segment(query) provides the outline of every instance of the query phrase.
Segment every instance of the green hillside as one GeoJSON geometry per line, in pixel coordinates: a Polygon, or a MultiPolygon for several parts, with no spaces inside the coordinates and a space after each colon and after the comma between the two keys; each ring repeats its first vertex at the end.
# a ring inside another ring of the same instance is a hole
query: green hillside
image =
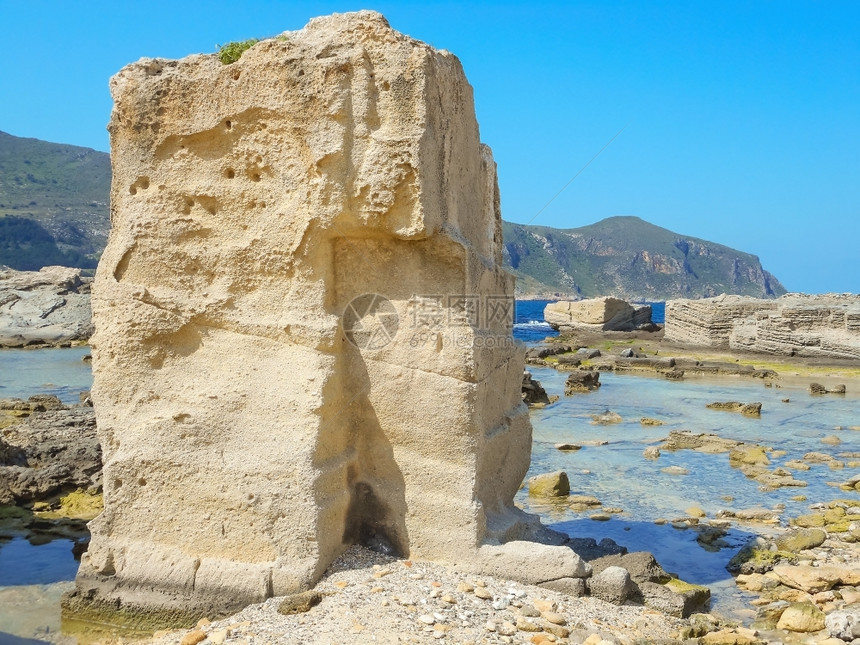
{"type": "Polygon", "coordinates": [[[572,229],[563,229],[507,223],[503,225],[506,258],[518,278],[518,290],[523,294],[552,294],[591,297],[608,295],[637,300],[660,300],[679,297],[696,298],[728,293],[762,297],[774,297],[786,292],[778,280],[762,268],[758,257],[722,245],[683,235],[655,226],[637,217],[621,216],[609,218],[588,226],[572,229]]]}
{"type": "Polygon", "coordinates": [[[109,155],[92,149],[46,142],[35,139],[16,137],[0,131],[0,265],[29,270],[52,264],[93,268],[105,244],[109,227],[109,190],[111,173],[109,155]]]}

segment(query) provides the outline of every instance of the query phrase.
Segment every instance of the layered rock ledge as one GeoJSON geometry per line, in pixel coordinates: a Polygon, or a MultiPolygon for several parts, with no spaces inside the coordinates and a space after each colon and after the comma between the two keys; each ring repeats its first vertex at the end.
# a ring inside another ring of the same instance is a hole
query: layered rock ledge
{"type": "Polygon", "coordinates": [[[92,333],[90,302],[90,287],[92,279],[82,277],[80,269],[52,266],[43,268],[39,271],[19,271],[0,267],[0,347],[18,347],[43,345],[54,346],[67,345],[73,342],[87,340],[92,333]]]}
{"type": "Polygon", "coordinates": [[[718,349],[815,358],[860,360],[860,295],[844,294],[810,295],[791,293],[774,300],[768,300],[726,295],[700,300],[671,300],[666,303],[666,319],[664,337],[666,342],[718,349]]]}

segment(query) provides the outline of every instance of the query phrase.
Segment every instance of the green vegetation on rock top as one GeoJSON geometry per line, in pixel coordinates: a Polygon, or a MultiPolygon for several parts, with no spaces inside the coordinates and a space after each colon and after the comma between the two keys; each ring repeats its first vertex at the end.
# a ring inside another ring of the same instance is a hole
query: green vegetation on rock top
{"type": "Polygon", "coordinates": [[[239,60],[244,52],[249,49],[254,45],[259,42],[259,39],[252,38],[244,41],[234,41],[220,47],[218,53],[220,62],[225,65],[231,64],[239,60]]]}

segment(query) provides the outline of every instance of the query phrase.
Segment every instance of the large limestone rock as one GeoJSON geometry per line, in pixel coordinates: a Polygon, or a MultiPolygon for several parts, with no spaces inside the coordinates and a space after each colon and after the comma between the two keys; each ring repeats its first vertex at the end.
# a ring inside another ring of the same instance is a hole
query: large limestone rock
{"type": "Polygon", "coordinates": [[[544,310],[544,320],[557,329],[564,331],[631,331],[640,327],[651,325],[651,305],[642,305],[634,306],[625,301],[612,297],[602,297],[577,301],[561,301],[548,303],[544,310]]]}
{"type": "Polygon", "coordinates": [[[666,303],[665,341],[724,349],[817,358],[860,359],[860,295],[844,294],[809,295],[792,293],[773,300],[726,295],[700,300],[671,300],[666,303]]]}
{"type": "MultiPolygon", "coordinates": [[[[208,54],[176,61],[144,59],[125,68],[110,81],[115,105],[111,119],[113,228],[94,283],[93,396],[104,453],[104,513],[91,524],[93,539],[66,607],[152,609],[163,618],[224,612],[253,601],[307,589],[351,542],[419,558],[456,562],[475,571],[491,562],[494,573],[513,556],[489,557],[483,548],[526,538],[540,527],[511,503],[530,461],[531,429],[521,391],[524,350],[511,341],[513,278],[502,269],[499,201],[493,157],[480,141],[470,88],[457,58],[393,31],[379,13],[363,12],[314,19],[304,29],[256,44],[231,66],[208,54]]],[[[545,547],[536,556],[555,577],[587,575],[587,568],[567,547],[545,547]]]]}
{"type": "Polygon", "coordinates": [[[31,345],[66,345],[74,341],[85,341],[92,332],[90,305],[90,278],[82,278],[80,269],[52,266],[36,271],[19,271],[0,267],[0,347],[19,347],[31,345]]]}

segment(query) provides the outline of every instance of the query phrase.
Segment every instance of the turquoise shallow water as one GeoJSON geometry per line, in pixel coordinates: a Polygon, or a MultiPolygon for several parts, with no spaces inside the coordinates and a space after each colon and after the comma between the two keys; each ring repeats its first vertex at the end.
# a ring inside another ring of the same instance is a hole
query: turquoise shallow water
{"type": "Polygon", "coordinates": [[[35,394],[54,394],[66,403],[78,403],[80,391],[90,390],[92,379],[90,363],[83,361],[83,357],[89,355],[91,350],[88,346],[70,348],[34,349],[0,349],[0,398],[26,398],[35,394]]]}
{"type": "MultiPolygon", "coordinates": [[[[812,465],[812,470],[795,472],[795,477],[808,482],[808,487],[761,492],[759,484],[729,466],[728,454],[703,454],[692,451],[664,452],[658,460],[646,460],[641,454],[648,445],[655,445],[673,430],[705,432],[788,451],[785,456],[772,460],[771,469],[813,451],[837,455],[860,451],[860,431],[848,428],[860,425],[860,397],[857,392],[836,396],[812,396],[803,385],[766,388],[762,380],[745,378],[690,379],[674,382],[659,378],[601,373],[602,388],[594,392],[565,397],[547,408],[530,412],[534,429],[532,464],[528,475],[564,469],[571,479],[571,493],[594,495],[606,506],[621,507],[625,512],[604,523],[588,519],[589,512],[582,513],[533,504],[523,489],[516,498],[525,507],[541,513],[545,523],[572,536],[600,538],[609,537],[632,550],[651,550],[664,567],[689,581],[710,586],[715,593],[714,609],[744,619],[740,606],[744,596],[737,591],[724,565],[751,534],[741,529],[733,529],[725,539],[731,547],[710,553],[698,545],[694,531],[653,524],[656,518],[683,518],[685,509],[697,504],[712,518],[720,510],[785,504],[784,518],[807,512],[809,504],[853,495],[826,484],[848,480],[858,469],[831,470],[827,465],[812,465]],[[761,419],[704,407],[714,401],[762,402],[761,419]],[[608,410],[618,413],[624,421],[611,425],[592,425],[590,416],[608,410]],[[600,440],[610,442],[603,446],[584,446],[577,452],[559,452],[553,445],[563,442],[580,444],[600,440]],[[686,475],[670,475],[660,471],[669,466],[681,466],[690,472],[686,475]],[[644,416],[663,420],[663,426],[645,427],[638,422],[644,416]],[[835,434],[843,442],[837,446],[823,445],[820,438],[835,434]],[[808,501],[800,502],[789,499],[798,494],[807,495],[808,501]]],[[[562,395],[566,374],[551,368],[530,368],[534,378],[541,382],[549,394],[562,395]]]]}

